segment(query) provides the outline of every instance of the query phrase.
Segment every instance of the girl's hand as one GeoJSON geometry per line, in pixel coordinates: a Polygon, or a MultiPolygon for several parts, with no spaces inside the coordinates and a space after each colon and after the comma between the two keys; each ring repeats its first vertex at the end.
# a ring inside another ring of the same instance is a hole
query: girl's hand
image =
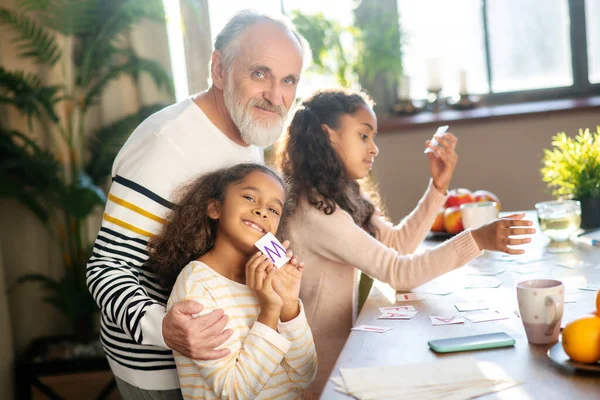
{"type": "Polygon", "coordinates": [[[281,297],[277,294],[273,288],[273,282],[277,269],[273,264],[269,256],[262,254],[262,252],[258,252],[250,258],[246,265],[246,285],[255,293],[259,300],[262,310],[279,313],[283,304],[281,297]]]}
{"type": "Polygon", "coordinates": [[[283,304],[281,315],[281,320],[284,321],[292,319],[298,315],[299,309],[299,303],[298,301],[302,276],[304,267],[304,263],[298,261],[296,256],[294,256],[292,251],[288,248],[290,243],[286,240],[282,244],[287,250],[286,256],[292,259],[278,270],[277,269],[273,283],[273,287],[276,293],[281,297],[283,304]]]}
{"type": "Polygon", "coordinates": [[[523,254],[525,251],[521,249],[512,249],[507,246],[522,245],[531,242],[531,238],[513,238],[508,236],[517,236],[533,234],[536,230],[533,228],[522,228],[525,227],[531,227],[533,223],[528,220],[522,220],[526,213],[521,213],[508,216],[504,218],[497,219],[479,228],[471,230],[472,235],[478,246],[482,250],[488,250],[504,252],[510,254],[523,254]]]}
{"type": "Polygon", "coordinates": [[[455,151],[458,139],[451,133],[447,132],[440,138],[436,138],[440,145],[436,146],[432,145],[430,140],[426,140],[426,147],[432,149],[434,153],[428,153],[430,171],[433,179],[433,183],[437,190],[446,195],[446,193],[451,181],[456,165],[458,161],[458,157],[455,151]]]}

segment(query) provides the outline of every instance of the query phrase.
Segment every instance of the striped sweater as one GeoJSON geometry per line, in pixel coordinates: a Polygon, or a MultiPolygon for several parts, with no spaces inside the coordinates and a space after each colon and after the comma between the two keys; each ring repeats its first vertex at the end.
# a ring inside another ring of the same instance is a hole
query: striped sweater
{"type": "Polygon", "coordinates": [[[191,399],[295,399],[302,398],[303,391],[316,375],[317,359],[311,331],[309,327],[302,306],[299,316],[292,320],[278,325],[278,332],[257,321],[260,308],[257,297],[247,286],[230,280],[219,274],[203,263],[195,261],[187,265],[178,276],[169,300],[167,310],[175,302],[186,300],[194,300],[204,305],[201,315],[208,313],[216,309],[223,309],[229,317],[227,328],[233,329],[233,336],[222,346],[231,349],[231,354],[227,357],[213,361],[192,360],[174,352],[183,397],[191,399]]]}
{"type": "Polygon", "coordinates": [[[158,280],[147,268],[147,243],[150,237],[158,233],[168,212],[172,209],[177,188],[191,179],[213,170],[243,162],[263,162],[261,150],[253,146],[243,147],[233,142],[214,126],[198,106],[190,98],[164,109],[149,117],[134,131],[115,159],[112,172],[113,180],[105,210],[101,228],[94,245],[93,253],[87,267],[87,283],[90,291],[101,310],[101,340],[112,371],[116,376],[137,387],[148,390],[167,390],[179,387],[172,351],[165,345],[162,335],[162,325],[168,293],[158,285],[158,280]]]}

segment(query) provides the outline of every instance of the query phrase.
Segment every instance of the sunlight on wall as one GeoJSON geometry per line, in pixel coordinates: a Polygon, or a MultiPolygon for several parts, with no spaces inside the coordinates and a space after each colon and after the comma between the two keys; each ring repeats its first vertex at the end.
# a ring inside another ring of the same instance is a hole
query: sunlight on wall
{"type": "Polygon", "coordinates": [[[181,17],[179,0],[163,0],[166,17],[168,40],[173,79],[174,83],[176,100],[181,101],[189,96],[189,92],[183,35],[183,22],[181,17]]]}

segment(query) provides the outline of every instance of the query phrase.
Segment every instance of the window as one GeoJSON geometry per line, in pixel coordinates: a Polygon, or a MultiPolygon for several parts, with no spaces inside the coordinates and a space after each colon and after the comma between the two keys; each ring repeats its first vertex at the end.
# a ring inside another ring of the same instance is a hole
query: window
{"type": "Polygon", "coordinates": [[[589,80],[593,83],[600,83],[600,0],[587,0],[585,3],[586,26],[587,30],[587,54],[588,58],[589,80]]]}
{"type": "MultiPolygon", "coordinates": [[[[530,100],[600,93],[600,0],[432,0],[397,0],[402,43],[404,74],[410,78],[410,97],[418,99],[427,98],[427,88],[438,81],[442,87],[442,96],[452,96],[464,88],[468,93],[485,96],[491,102],[530,100]]],[[[336,21],[342,26],[352,26],[354,19],[353,10],[356,0],[227,0],[208,0],[212,35],[213,39],[235,12],[245,9],[252,9],[262,12],[291,14],[295,9],[305,14],[323,13],[326,18],[336,21]]],[[[334,74],[313,70],[304,74],[298,89],[299,98],[319,88],[339,85],[334,74]]],[[[344,48],[352,49],[352,41],[349,37],[344,39],[344,48]]]]}
{"type": "Polygon", "coordinates": [[[488,95],[491,101],[544,98],[598,92],[599,87],[592,84],[600,82],[600,28],[597,22],[600,18],[600,0],[544,0],[543,4],[537,0],[422,0],[417,2],[409,0],[397,0],[403,43],[404,74],[410,77],[412,98],[425,98],[428,88],[440,82],[443,96],[459,93],[460,81],[470,94],[488,95]]]}

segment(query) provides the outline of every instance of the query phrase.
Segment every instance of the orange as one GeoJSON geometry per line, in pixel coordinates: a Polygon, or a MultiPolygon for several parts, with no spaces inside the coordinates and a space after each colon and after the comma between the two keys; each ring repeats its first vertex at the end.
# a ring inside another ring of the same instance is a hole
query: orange
{"type": "Polygon", "coordinates": [[[562,333],[562,345],[567,355],[574,361],[585,363],[593,363],[600,360],[600,317],[596,316],[581,318],[570,323],[565,327],[562,333]]]}
{"type": "Polygon", "coordinates": [[[596,295],[596,315],[600,317],[600,291],[599,289],[596,295]]]}

